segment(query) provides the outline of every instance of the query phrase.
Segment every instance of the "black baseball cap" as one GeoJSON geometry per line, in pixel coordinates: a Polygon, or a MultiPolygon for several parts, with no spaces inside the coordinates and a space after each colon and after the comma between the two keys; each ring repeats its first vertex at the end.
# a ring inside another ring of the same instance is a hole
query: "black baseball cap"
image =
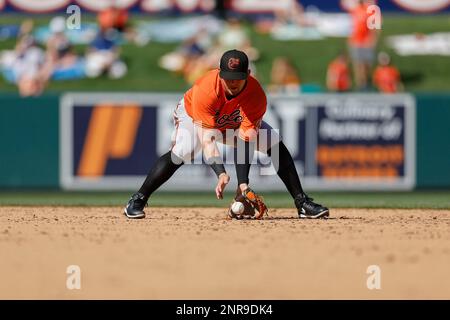
{"type": "Polygon", "coordinates": [[[231,80],[242,80],[247,79],[248,75],[248,71],[249,61],[247,56],[244,52],[237,50],[229,50],[222,55],[220,62],[220,71],[219,75],[222,79],[231,80]]]}

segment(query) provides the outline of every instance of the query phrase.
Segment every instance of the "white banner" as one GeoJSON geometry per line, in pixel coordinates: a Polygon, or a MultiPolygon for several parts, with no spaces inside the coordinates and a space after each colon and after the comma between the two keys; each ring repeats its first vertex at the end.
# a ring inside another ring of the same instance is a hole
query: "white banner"
{"type": "MultiPolygon", "coordinates": [[[[164,11],[179,11],[184,13],[203,12],[211,12],[215,6],[215,0],[94,0],[0,0],[0,10],[2,10],[5,4],[19,11],[38,13],[42,13],[53,12],[64,8],[71,4],[79,5],[88,10],[93,11],[98,11],[103,9],[112,3],[117,4],[123,8],[128,8],[135,7],[145,12],[154,13],[164,11]]],[[[430,12],[438,12],[447,8],[450,6],[450,0],[382,0],[374,2],[379,4],[382,10],[399,11],[405,10],[415,12],[429,13],[430,12]]],[[[292,10],[293,2],[298,0],[230,0],[228,9],[245,14],[273,12],[275,10],[292,10]]],[[[324,0],[311,1],[299,1],[307,8],[311,6],[317,7],[320,11],[334,11],[347,10],[353,6],[358,0],[338,0],[334,1],[324,0]]]]}
{"type": "Polygon", "coordinates": [[[103,10],[109,7],[113,2],[115,6],[117,6],[121,8],[129,8],[138,3],[141,0],[113,0],[115,1],[107,0],[94,0],[96,1],[88,0],[77,0],[76,3],[80,5],[82,7],[91,11],[98,11],[103,10]]]}
{"type": "Polygon", "coordinates": [[[393,0],[396,4],[405,9],[409,11],[420,12],[434,12],[439,11],[446,8],[450,5],[450,0],[393,0]]]}
{"type": "Polygon", "coordinates": [[[40,13],[56,11],[68,6],[72,2],[69,0],[8,0],[8,3],[17,9],[23,11],[36,13],[40,13]]]}

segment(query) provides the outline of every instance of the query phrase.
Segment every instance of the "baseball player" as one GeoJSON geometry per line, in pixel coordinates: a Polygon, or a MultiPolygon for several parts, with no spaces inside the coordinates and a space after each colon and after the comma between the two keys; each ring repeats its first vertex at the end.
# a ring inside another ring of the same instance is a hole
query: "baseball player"
{"type": "Polygon", "coordinates": [[[231,179],[224,167],[218,148],[217,143],[231,144],[238,149],[235,153],[234,160],[238,184],[237,196],[246,198],[256,209],[260,218],[268,210],[261,197],[249,187],[249,172],[255,149],[270,156],[279,176],[292,196],[300,218],[323,218],[329,215],[329,209],[314,202],[303,190],[291,155],[275,130],[262,119],[266,111],[267,105],[266,95],[257,80],[250,75],[248,57],[243,51],[231,50],[224,53],[220,61],[220,69],[210,71],[202,77],[186,92],[176,108],[174,114],[175,129],[172,136],[172,148],[156,161],[138,192],[132,195],[124,210],[126,217],[134,219],[145,217],[144,208],[151,194],[163,184],[184,164],[190,163],[198,152],[202,150],[204,158],[219,178],[215,191],[218,199],[222,199],[224,190],[231,179]],[[235,133],[230,140],[228,135],[230,131],[235,133]],[[267,143],[256,143],[259,141],[267,141],[267,143]]]}

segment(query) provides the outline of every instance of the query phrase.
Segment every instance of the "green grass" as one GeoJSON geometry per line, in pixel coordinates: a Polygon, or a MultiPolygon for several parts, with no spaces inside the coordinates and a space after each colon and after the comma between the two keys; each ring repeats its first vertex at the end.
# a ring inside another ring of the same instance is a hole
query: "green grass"
{"type": "MultiPolygon", "coordinates": [[[[151,42],[142,48],[132,45],[124,45],[122,49],[123,57],[129,65],[129,73],[124,79],[114,80],[106,78],[77,80],[61,82],[52,82],[47,89],[51,92],[70,91],[142,91],[183,92],[188,86],[182,78],[159,68],[157,62],[161,55],[174,49],[177,44],[163,44],[151,42]]],[[[380,49],[386,50],[391,53],[394,63],[400,68],[405,84],[406,90],[413,92],[441,92],[450,91],[450,61],[449,57],[428,56],[399,57],[386,48],[384,40],[387,36],[396,34],[427,33],[450,30],[450,19],[448,15],[421,16],[409,15],[384,16],[384,21],[380,49]]],[[[304,83],[314,83],[325,87],[325,76],[328,63],[340,52],[346,48],[345,39],[329,39],[318,41],[294,41],[284,42],[272,40],[268,35],[262,35],[257,33],[247,24],[254,46],[262,52],[261,58],[256,65],[258,73],[258,77],[265,86],[269,83],[271,64],[275,57],[282,55],[289,57],[294,61],[304,83]]],[[[23,16],[7,15],[2,14],[1,23],[21,23],[23,16]]],[[[16,87],[0,79],[0,92],[17,92],[16,87]]],[[[15,41],[2,41],[0,45],[0,50],[13,48],[15,41]]],[[[39,17],[35,20],[37,25],[47,24],[50,17],[39,17]]],[[[93,21],[93,16],[85,15],[82,21],[93,21]]],[[[75,49],[81,53],[85,50],[80,46],[75,49]]],[[[143,16],[137,16],[138,20],[149,19],[143,16]]]]}
{"type": "MultiPolygon", "coordinates": [[[[359,193],[353,192],[313,192],[309,194],[317,201],[332,208],[410,208],[433,209],[450,209],[450,191],[434,191],[394,192],[375,192],[369,193],[363,192],[359,193]]],[[[42,206],[46,205],[55,206],[123,206],[130,197],[130,193],[118,192],[69,192],[47,191],[11,192],[0,192],[0,206],[6,206],[10,205],[17,206],[42,206]]],[[[192,207],[226,207],[232,198],[232,193],[227,194],[224,200],[216,200],[213,192],[157,192],[152,197],[149,206],[192,207]]],[[[279,192],[273,193],[261,192],[270,208],[280,208],[293,207],[293,202],[288,194],[279,192]]]]}

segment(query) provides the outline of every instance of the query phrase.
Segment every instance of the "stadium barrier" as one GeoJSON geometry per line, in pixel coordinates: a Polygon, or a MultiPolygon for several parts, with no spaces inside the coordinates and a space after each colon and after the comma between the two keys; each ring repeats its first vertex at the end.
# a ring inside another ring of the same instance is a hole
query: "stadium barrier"
{"type": "MultiPolygon", "coordinates": [[[[325,95],[305,95],[299,98],[285,97],[269,97],[269,106],[265,120],[275,128],[279,128],[286,144],[292,153],[298,169],[307,188],[313,190],[405,190],[417,187],[450,187],[450,170],[446,170],[450,156],[448,122],[450,118],[450,95],[385,95],[369,94],[325,95]]],[[[172,113],[181,94],[153,94],[69,93],[62,96],[47,96],[31,99],[22,99],[14,95],[1,95],[0,100],[0,144],[2,151],[0,162],[0,188],[60,188],[75,190],[110,190],[135,189],[141,182],[153,161],[171,147],[172,113]]],[[[166,190],[210,190],[215,184],[214,175],[209,167],[195,164],[184,166],[165,187],[166,190]]],[[[262,190],[283,190],[283,186],[269,165],[269,159],[262,153],[255,159],[260,164],[251,170],[251,181],[262,190]]],[[[230,148],[224,147],[221,152],[228,154],[230,148]]],[[[234,173],[231,163],[227,168],[234,173]]]]}

